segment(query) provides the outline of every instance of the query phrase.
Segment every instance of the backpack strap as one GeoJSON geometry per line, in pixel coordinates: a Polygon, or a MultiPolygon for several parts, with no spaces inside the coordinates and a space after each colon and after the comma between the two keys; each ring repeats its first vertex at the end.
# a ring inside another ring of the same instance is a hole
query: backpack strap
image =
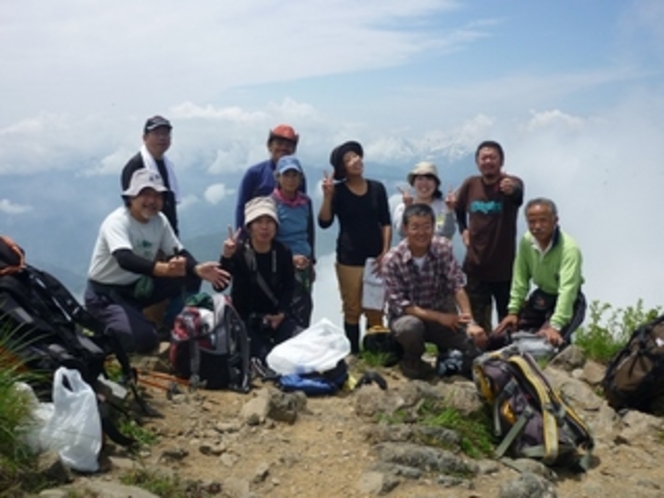
{"type": "Polygon", "coordinates": [[[192,310],[188,310],[182,317],[188,333],[189,339],[189,350],[190,370],[191,374],[189,380],[189,384],[190,388],[195,389],[199,387],[205,387],[206,382],[200,380],[200,369],[201,359],[199,343],[199,338],[201,334],[199,334],[197,328],[201,325],[200,314],[197,309],[195,317],[192,310]]]}
{"type": "MultiPolygon", "coordinates": [[[[214,298],[215,317],[220,318],[221,325],[227,330],[227,340],[235,345],[241,364],[238,381],[232,383],[229,387],[236,392],[247,393],[251,390],[250,367],[250,346],[244,321],[240,317],[227,296],[223,295],[215,295],[214,298]]],[[[231,351],[230,344],[227,350],[231,351]]],[[[214,326],[220,326],[219,322],[214,326]]]]}
{"type": "MultiPolygon", "coordinates": [[[[245,245],[244,255],[247,266],[251,273],[254,281],[273,304],[276,308],[279,302],[270,288],[257,268],[255,253],[253,249],[248,242],[245,245]]],[[[274,285],[276,282],[277,267],[276,256],[276,252],[272,247],[271,252],[271,280],[274,285]]]]}
{"type": "Polygon", "coordinates": [[[525,358],[519,355],[514,355],[508,360],[514,368],[516,374],[527,383],[530,388],[531,393],[537,397],[537,402],[541,409],[543,426],[544,448],[541,458],[545,464],[550,464],[555,462],[559,454],[558,424],[555,413],[554,404],[549,395],[550,390],[540,377],[534,374],[534,370],[525,358]]]}

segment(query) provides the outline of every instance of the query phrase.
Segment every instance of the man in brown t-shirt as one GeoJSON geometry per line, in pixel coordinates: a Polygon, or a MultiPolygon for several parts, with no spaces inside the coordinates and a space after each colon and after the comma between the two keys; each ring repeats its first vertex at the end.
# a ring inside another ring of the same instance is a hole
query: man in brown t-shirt
{"type": "Polygon", "coordinates": [[[469,297],[473,315],[485,331],[492,331],[491,321],[492,299],[495,301],[499,321],[507,315],[512,269],[516,248],[516,223],[518,211],[523,201],[524,189],[522,180],[514,176],[503,173],[504,153],[500,144],[493,141],[485,141],[478,146],[475,157],[480,175],[467,178],[457,192],[456,208],[457,222],[467,251],[463,266],[467,279],[466,291],[469,297]]]}

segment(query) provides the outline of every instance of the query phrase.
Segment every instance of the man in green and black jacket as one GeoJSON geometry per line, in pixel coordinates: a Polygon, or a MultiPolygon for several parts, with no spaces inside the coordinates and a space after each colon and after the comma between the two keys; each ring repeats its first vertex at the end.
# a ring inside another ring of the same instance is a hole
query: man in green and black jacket
{"type": "Polygon", "coordinates": [[[583,282],[582,271],[582,254],[575,240],[560,229],[558,223],[557,208],[554,202],[545,198],[537,198],[528,202],[525,211],[529,232],[524,235],[520,242],[514,264],[507,318],[503,319],[494,333],[499,336],[510,329],[531,330],[544,337],[554,346],[562,346],[570,342],[572,334],[585,318],[586,300],[580,289],[583,282]],[[531,280],[537,288],[528,296],[531,280]]]}

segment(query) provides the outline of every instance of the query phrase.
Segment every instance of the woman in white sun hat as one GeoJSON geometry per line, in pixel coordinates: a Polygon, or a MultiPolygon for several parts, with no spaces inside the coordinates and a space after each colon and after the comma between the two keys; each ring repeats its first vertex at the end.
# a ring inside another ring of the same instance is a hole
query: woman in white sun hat
{"type": "Polygon", "coordinates": [[[393,220],[395,231],[400,237],[404,237],[402,222],[403,212],[407,206],[418,203],[427,204],[433,209],[436,220],[434,234],[451,239],[455,232],[455,220],[454,215],[455,195],[451,187],[445,199],[440,189],[441,183],[435,164],[427,161],[422,161],[415,165],[414,169],[407,176],[408,184],[414,189],[412,193],[409,187],[399,189],[403,196],[402,201],[395,209],[393,216],[393,220]]]}

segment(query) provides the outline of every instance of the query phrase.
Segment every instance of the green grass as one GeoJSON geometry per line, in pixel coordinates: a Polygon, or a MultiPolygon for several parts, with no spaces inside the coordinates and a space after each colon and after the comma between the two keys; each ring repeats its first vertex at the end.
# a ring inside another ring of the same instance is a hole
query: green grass
{"type": "Polygon", "coordinates": [[[431,343],[425,343],[425,354],[436,357],[438,354],[438,349],[436,345],[431,343]]]}
{"type": "Polygon", "coordinates": [[[365,350],[360,353],[359,358],[362,363],[367,367],[375,368],[377,367],[384,366],[389,360],[392,354],[384,352],[374,352],[365,350]]]}
{"type": "Polygon", "coordinates": [[[0,489],[5,490],[7,496],[12,496],[15,490],[17,494],[24,484],[35,484],[34,482],[24,483],[23,477],[32,469],[34,462],[34,457],[25,441],[25,436],[32,417],[31,412],[30,399],[27,394],[16,389],[17,382],[31,380],[35,375],[25,371],[22,365],[11,351],[10,345],[16,334],[5,327],[0,330],[0,489]]]}
{"type": "Polygon", "coordinates": [[[614,308],[611,304],[594,301],[588,307],[587,324],[577,330],[574,335],[574,343],[585,351],[588,357],[602,363],[608,363],[625,345],[635,328],[655,318],[663,312],[661,307],[645,309],[643,302],[640,298],[635,305],[622,308],[614,308]]]}
{"type": "MultiPolygon", "coordinates": [[[[485,410],[481,409],[470,414],[463,414],[455,408],[450,406],[444,401],[425,400],[417,409],[415,413],[404,409],[400,409],[391,414],[383,413],[377,415],[375,420],[379,423],[384,423],[392,425],[415,422],[425,426],[446,428],[455,431],[461,438],[460,446],[463,452],[470,457],[476,459],[491,456],[494,451],[494,443],[491,428],[491,422],[485,410]]],[[[447,447],[442,441],[428,439],[421,442],[427,445],[447,447]]]]}
{"type": "Polygon", "coordinates": [[[162,498],[186,498],[208,496],[208,493],[202,490],[196,483],[183,480],[176,474],[168,474],[152,470],[142,469],[136,469],[123,474],[120,478],[122,483],[128,485],[136,486],[146,490],[162,498]]]}
{"type": "Polygon", "coordinates": [[[441,427],[456,431],[461,439],[461,448],[463,452],[472,458],[477,459],[492,455],[494,450],[494,443],[491,431],[491,422],[485,410],[481,410],[468,414],[463,414],[454,407],[446,406],[446,402],[427,400],[419,407],[418,414],[423,425],[441,427]]]}
{"type": "Polygon", "coordinates": [[[133,438],[138,443],[137,446],[136,451],[153,445],[158,442],[158,438],[152,431],[123,415],[117,419],[117,425],[120,432],[124,435],[133,438]]]}
{"type": "Polygon", "coordinates": [[[403,409],[399,409],[391,414],[385,413],[380,413],[376,414],[375,418],[377,423],[382,423],[392,425],[402,424],[407,422],[410,417],[409,413],[403,409]]]}

